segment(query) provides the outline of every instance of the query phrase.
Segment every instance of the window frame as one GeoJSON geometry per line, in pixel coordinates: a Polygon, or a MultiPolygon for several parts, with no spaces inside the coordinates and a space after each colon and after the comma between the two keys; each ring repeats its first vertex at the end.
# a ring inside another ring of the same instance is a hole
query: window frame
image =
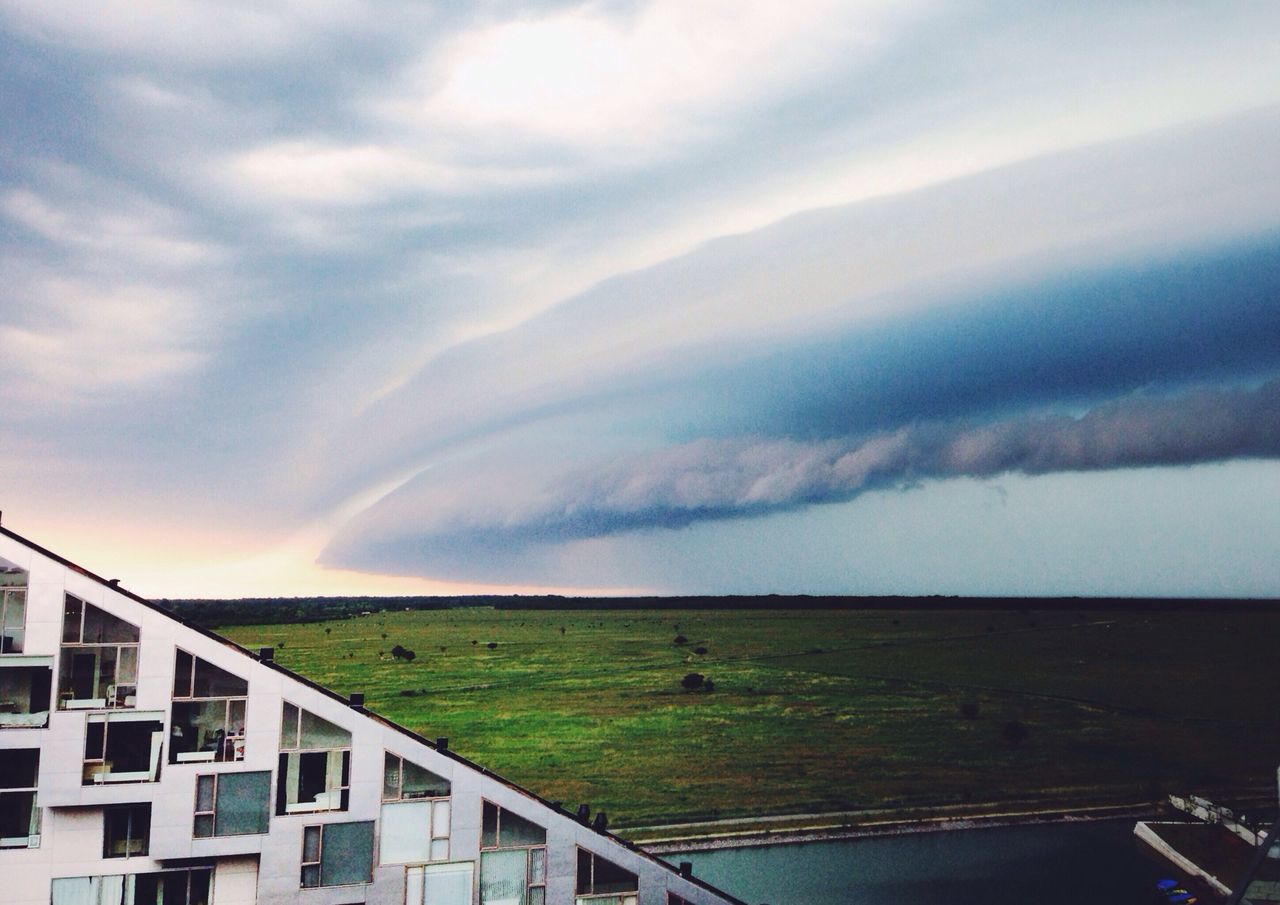
{"type": "Polygon", "coordinates": [[[0,702],[0,731],[7,729],[48,729],[49,717],[54,705],[54,658],[50,656],[22,655],[0,656],[0,675],[23,673],[28,674],[31,681],[27,686],[28,694],[26,702],[4,700],[0,702]],[[47,682],[46,693],[47,707],[44,711],[30,709],[30,692],[40,680],[47,682]],[[45,716],[42,723],[25,722],[15,718],[34,715],[42,712],[45,716]],[[29,709],[17,709],[22,705],[29,709]]]}
{"type": "Polygon", "coordinates": [[[546,828],[514,811],[510,812],[516,817],[543,830],[544,837],[541,842],[514,844],[502,844],[502,814],[509,809],[482,797],[481,802],[482,817],[480,855],[480,886],[482,892],[484,880],[483,866],[484,854],[488,852],[515,851],[526,851],[524,900],[528,902],[532,901],[531,890],[542,889],[542,902],[546,902],[546,883],[548,859],[548,848],[545,836],[546,828]],[[497,810],[494,835],[496,845],[485,845],[483,827],[485,806],[491,806],[497,810]],[[542,863],[541,879],[534,880],[534,865],[535,855],[542,863]]]}
{"type": "Polygon", "coordinates": [[[581,877],[575,875],[575,885],[574,904],[578,905],[582,903],[608,899],[617,899],[624,905],[628,905],[625,898],[632,897],[638,904],[640,893],[640,878],[637,872],[630,871],[608,858],[582,846],[576,846],[577,853],[576,862],[580,868],[582,856],[587,855],[590,860],[590,874],[588,882],[590,888],[587,892],[580,891],[581,877]],[[613,891],[595,891],[596,862],[597,858],[636,877],[635,890],[613,891]]]}
{"type": "Polygon", "coordinates": [[[146,857],[149,853],[149,849],[152,809],[150,802],[106,806],[103,810],[104,825],[103,840],[103,859],[126,859],[132,857],[146,857]],[[112,838],[110,830],[112,825],[112,815],[124,814],[126,818],[126,831],[124,839],[124,851],[118,854],[112,852],[112,838]],[[138,816],[145,812],[145,820],[140,834],[134,832],[138,816]],[[131,851],[130,843],[141,840],[141,850],[131,851]]]}
{"type": "Polygon", "coordinates": [[[5,569],[0,572],[0,656],[9,655],[23,655],[25,648],[25,625],[28,606],[27,601],[28,588],[26,571],[5,569]],[[22,584],[9,583],[7,579],[10,575],[21,576],[22,584]],[[21,616],[16,622],[10,619],[11,614],[21,609],[21,616]],[[8,634],[8,630],[16,628],[16,640],[14,644],[13,636],[8,634]],[[10,643],[6,647],[6,639],[10,643]]]}
{"type": "Polygon", "coordinates": [[[278,771],[275,816],[346,812],[349,808],[350,786],[352,767],[352,734],[350,730],[324,718],[286,699],[281,700],[281,740],[278,758],[278,771]],[[301,807],[302,802],[289,803],[287,799],[291,791],[288,785],[289,757],[299,758],[299,773],[302,755],[327,754],[340,751],[342,756],[338,771],[337,784],[329,786],[329,769],[326,763],[326,778],[325,795],[337,795],[337,804],[329,807],[301,807]],[[346,744],[333,747],[301,748],[302,720],[305,713],[332,725],[347,735],[346,744]],[[287,707],[293,707],[297,714],[291,745],[285,743],[285,715],[287,707]]]}
{"type": "Polygon", "coordinates": [[[8,850],[40,848],[42,812],[39,801],[39,772],[42,749],[37,747],[24,749],[17,748],[5,749],[7,751],[35,751],[34,786],[0,787],[0,802],[7,795],[31,795],[31,811],[28,817],[28,836],[0,837],[0,851],[8,850]],[[4,844],[3,839],[25,839],[25,844],[4,844]]]}
{"type": "Polygon", "coordinates": [[[212,751],[177,751],[174,744],[170,743],[169,764],[182,764],[234,763],[244,761],[246,754],[248,694],[248,680],[180,647],[175,646],[173,694],[170,709],[170,735],[180,726],[175,716],[179,705],[204,705],[220,702],[224,704],[222,718],[223,738],[219,748],[212,751]],[[201,696],[195,694],[196,674],[200,662],[245,682],[245,693],[241,695],[213,695],[201,696]],[[185,694],[180,694],[178,688],[178,659],[184,655],[192,661],[185,694]],[[240,706],[240,720],[233,720],[233,708],[238,702],[240,706]],[[240,731],[233,731],[238,721],[240,731]]]}
{"type": "Polygon", "coordinates": [[[91,786],[130,783],[159,782],[163,759],[165,716],[163,712],[144,711],[116,712],[105,711],[89,714],[86,720],[82,762],[82,786],[91,786]],[[151,729],[152,745],[159,735],[161,750],[149,761],[148,778],[139,778],[133,775],[141,771],[122,771],[119,776],[128,778],[109,778],[113,775],[106,770],[91,772],[90,766],[107,766],[110,741],[110,728],[112,724],[135,723],[154,723],[158,728],[151,729]],[[90,727],[96,724],[102,724],[101,755],[90,758],[90,727]]]}
{"type": "Polygon", "coordinates": [[[194,789],[192,833],[192,839],[214,839],[269,834],[272,814],[272,779],[270,770],[255,770],[197,774],[194,789]],[[268,775],[266,807],[266,826],[261,830],[252,832],[218,833],[218,800],[223,776],[245,776],[253,774],[264,774],[268,775]],[[210,807],[206,810],[200,809],[201,785],[208,780],[212,785],[210,797],[210,807]],[[202,817],[206,819],[209,829],[207,833],[199,832],[202,817]]]}
{"type": "Polygon", "coordinates": [[[60,662],[57,679],[57,710],[98,710],[131,709],[136,707],[141,628],[76,595],[65,591],[62,631],[59,647],[60,662]],[[73,698],[71,689],[63,689],[63,670],[68,667],[68,658],[79,652],[93,653],[95,657],[93,685],[95,694],[100,690],[104,692],[103,698],[73,698]],[[84,627],[90,608],[98,610],[107,616],[133,628],[140,640],[129,642],[84,642],[84,627]],[[102,685],[103,653],[110,649],[115,651],[115,668],[114,681],[104,689],[102,685]],[[79,622],[75,640],[67,640],[67,609],[72,600],[79,604],[79,622]],[[131,678],[121,670],[121,664],[131,662],[131,678]]]}
{"type": "Polygon", "coordinates": [[[324,884],[324,838],[327,828],[334,826],[349,825],[342,822],[303,825],[302,852],[299,877],[300,889],[340,888],[370,885],[373,881],[373,871],[378,865],[376,857],[377,851],[377,821],[353,821],[352,824],[368,823],[373,825],[373,843],[370,849],[370,858],[369,879],[353,883],[333,884],[324,884]],[[314,860],[307,859],[307,837],[314,832],[316,839],[316,851],[314,860]],[[308,868],[314,869],[317,880],[314,884],[306,884],[306,877],[308,868]]]}

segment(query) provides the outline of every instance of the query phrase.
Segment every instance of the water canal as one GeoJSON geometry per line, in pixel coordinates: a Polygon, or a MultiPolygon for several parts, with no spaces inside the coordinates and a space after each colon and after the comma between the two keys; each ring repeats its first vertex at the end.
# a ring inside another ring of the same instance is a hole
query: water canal
{"type": "Polygon", "coordinates": [[[691,861],[696,875],[754,905],[1071,905],[1146,905],[1153,901],[1154,882],[1169,870],[1141,851],[1132,834],[1133,820],[1106,821],[991,828],[731,849],[663,856],[672,863],[691,861]]]}

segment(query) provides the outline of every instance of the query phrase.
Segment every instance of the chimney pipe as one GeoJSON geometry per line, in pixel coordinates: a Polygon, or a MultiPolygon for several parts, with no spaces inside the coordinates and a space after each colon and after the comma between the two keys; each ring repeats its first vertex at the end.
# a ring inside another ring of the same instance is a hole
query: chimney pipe
{"type": "Polygon", "coordinates": [[[258,653],[260,661],[266,663],[272,663],[274,659],[274,647],[260,647],[258,653]]]}
{"type": "Polygon", "coordinates": [[[590,808],[588,803],[583,803],[578,806],[576,814],[576,819],[585,826],[589,823],[590,813],[590,808]]]}
{"type": "Polygon", "coordinates": [[[682,877],[689,879],[693,877],[693,866],[692,862],[686,861],[681,861],[679,864],[679,872],[682,877]]]}
{"type": "Polygon", "coordinates": [[[363,709],[365,697],[363,692],[352,692],[349,697],[349,703],[352,708],[363,709]]]}
{"type": "Polygon", "coordinates": [[[607,813],[602,811],[597,813],[592,823],[592,829],[602,833],[606,831],[608,823],[607,813]]]}
{"type": "Polygon", "coordinates": [[[449,748],[449,737],[437,737],[436,742],[436,748],[440,751],[447,751],[449,748]]]}

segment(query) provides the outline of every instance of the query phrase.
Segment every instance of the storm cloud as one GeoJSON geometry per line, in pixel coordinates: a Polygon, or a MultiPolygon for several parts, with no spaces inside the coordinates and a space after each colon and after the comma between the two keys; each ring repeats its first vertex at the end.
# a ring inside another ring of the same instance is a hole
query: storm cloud
{"type": "Polygon", "coordinates": [[[351,556],[350,543],[377,559],[377,547],[412,549],[443,567],[455,555],[454,569],[476,552],[491,553],[649,529],[677,529],[707,521],[753,517],[820,504],[847,501],[869,491],[910,487],[929,480],[1180,466],[1247,458],[1280,458],[1280,379],[1252,389],[1198,388],[1172,397],[1135,396],[1104,403],[1082,414],[1026,415],[983,424],[934,422],[915,424],[871,437],[813,442],[753,438],[700,440],[538,479],[530,474],[522,483],[510,468],[496,484],[481,480],[462,495],[446,476],[425,475],[355,521],[353,534],[336,542],[330,555],[351,556]]]}

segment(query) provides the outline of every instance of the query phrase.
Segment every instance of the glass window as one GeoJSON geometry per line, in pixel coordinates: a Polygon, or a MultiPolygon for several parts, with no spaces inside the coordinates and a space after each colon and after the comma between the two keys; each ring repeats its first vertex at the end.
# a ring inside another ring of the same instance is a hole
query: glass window
{"type": "Polygon", "coordinates": [[[47,658],[48,665],[30,665],[30,659],[24,658],[24,664],[20,665],[0,659],[0,728],[42,728],[48,725],[52,685],[52,658],[47,658]]]}
{"type": "Polygon", "coordinates": [[[0,560],[0,654],[19,654],[23,652],[25,641],[25,622],[27,573],[5,560],[0,560]]]}
{"type": "Polygon", "coordinates": [[[104,858],[113,858],[146,855],[148,851],[151,816],[151,804],[145,803],[104,808],[104,858]]]}
{"type": "Polygon", "coordinates": [[[580,848],[578,852],[577,883],[577,904],[588,903],[592,905],[636,905],[638,897],[638,876],[595,854],[580,848]]]}
{"type": "Polygon", "coordinates": [[[261,834],[269,831],[271,771],[213,774],[197,776],[195,818],[193,834],[197,837],[261,834]]]}
{"type": "Polygon", "coordinates": [[[389,752],[384,753],[384,778],[383,801],[424,798],[441,798],[450,796],[450,782],[422,767],[389,752]]]}
{"type": "Polygon", "coordinates": [[[93,709],[130,708],[135,706],[139,628],[67,593],[65,597],[62,647],[59,667],[58,700],[60,709],[93,709]]]}
{"type": "Polygon", "coordinates": [[[212,868],[187,869],[124,875],[93,876],[53,879],[51,886],[51,905],[208,905],[212,873],[212,868]]]}
{"type": "Polygon", "coordinates": [[[286,701],[282,708],[281,753],[279,757],[279,775],[276,812],[280,815],[298,813],[344,810],[348,808],[351,733],[286,701]]]}
{"type": "Polygon", "coordinates": [[[90,714],[86,724],[83,785],[125,782],[152,782],[158,779],[161,753],[163,745],[163,714],[141,713],[127,713],[109,714],[90,714]]]}
{"type": "Polygon", "coordinates": [[[409,868],[406,873],[406,905],[473,905],[474,862],[458,862],[447,864],[435,864],[409,868]]]}
{"type": "Polygon", "coordinates": [[[482,848],[500,848],[545,845],[546,839],[546,829],[488,801],[483,802],[482,848]]]}
{"type": "Polygon", "coordinates": [[[339,886],[369,883],[372,878],[374,825],[372,821],[328,824],[304,827],[301,887],[339,886]]]}
{"type": "Polygon", "coordinates": [[[0,848],[30,848],[39,846],[40,816],[37,795],[40,750],[34,749],[0,749],[0,848]]]}
{"type": "Polygon", "coordinates": [[[449,829],[451,805],[448,799],[427,800],[385,803],[381,810],[379,863],[421,863],[431,861],[446,861],[449,857],[449,829]]]}

